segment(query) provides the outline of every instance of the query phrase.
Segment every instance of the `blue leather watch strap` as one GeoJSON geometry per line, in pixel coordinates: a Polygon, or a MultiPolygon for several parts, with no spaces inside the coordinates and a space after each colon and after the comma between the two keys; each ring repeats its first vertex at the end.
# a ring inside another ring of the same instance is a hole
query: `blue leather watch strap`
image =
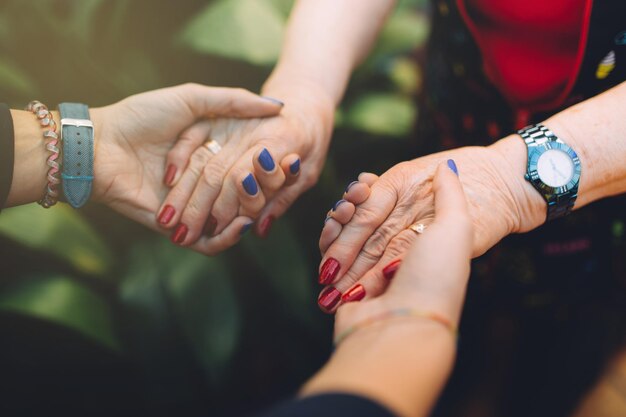
{"type": "Polygon", "coordinates": [[[64,194],[69,204],[76,208],[82,207],[88,200],[91,194],[93,178],[94,138],[93,126],[89,117],[89,110],[86,105],[78,103],[63,103],[58,106],[61,118],[61,127],[63,146],[63,168],[62,177],[64,194]]]}

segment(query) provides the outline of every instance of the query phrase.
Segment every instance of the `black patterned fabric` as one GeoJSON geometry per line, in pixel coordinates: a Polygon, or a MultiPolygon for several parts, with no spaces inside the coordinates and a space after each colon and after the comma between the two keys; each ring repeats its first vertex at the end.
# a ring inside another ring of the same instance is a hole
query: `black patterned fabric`
{"type": "MultiPolygon", "coordinates": [[[[474,263],[466,308],[460,331],[459,361],[450,386],[438,409],[441,415],[465,415],[473,407],[491,407],[495,413],[482,415],[531,416],[566,416],[598,374],[612,353],[626,346],[626,200],[622,198],[612,198],[592,205],[525,235],[510,236],[474,263]]],[[[626,1],[594,1],[584,59],[572,94],[562,107],[543,114],[521,114],[510,106],[483,73],[480,52],[464,23],[454,0],[439,0],[433,3],[433,29],[426,53],[420,58],[425,74],[425,87],[420,99],[420,117],[417,129],[416,154],[420,155],[468,145],[487,145],[529,123],[536,123],[569,106],[611,88],[626,79],[626,1]]]]}

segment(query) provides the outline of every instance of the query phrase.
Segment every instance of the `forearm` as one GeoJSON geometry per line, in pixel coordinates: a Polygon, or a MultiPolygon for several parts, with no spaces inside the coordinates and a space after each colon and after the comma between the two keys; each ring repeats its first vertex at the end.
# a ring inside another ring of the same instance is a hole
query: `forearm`
{"type": "MultiPolygon", "coordinates": [[[[11,110],[14,127],[15,155],[13,179],[6,205],[8,207],[39,201],[43,197],[48,167],[45,161],[49,154],[44,145],[43,132],[34,115],[27,111],[11,110]]],[[[59,121],[57,112],[52,112],[55,120],[59,121]]]]}
{"type": "MultiPolygon", "coordinates": [[[[602,94],[571,107],[546,120],[544,124],[576,151],[580,158],[582,169],[578,195],[574,209],[578,209],[594,201],[626,192],[626,116],[626,83],[622,83],[602,94]]],[[[524,142],[516,135],[511,135],[494,144],[492,148],[509,161],[515,183],[511,185],[519,212],[520,223],[514,232],[524,232],[537,227],[545,222],[546,214],[546,203],[537,191],[523,177],[526,170],[527,152],[524,142]]]]}
{"type": "MultiPolygon", "coordinates": [[[[15,149],[13,178],[7,201],[6,208],[39,201],[43,196],[47,181],[47,174],[50,167],[45,163],[51,153],[46,149],[43,135],[43,131],[36,118],[31,112],[18,110],[11,110],[14,128],[14,137],[15,149]]],[[[94,153],[97,154],[97,149],[100,123],[99,118],[99,109],[90,109],[90,115],[94,125],[94,153]]],[[[58,111],[50,111],[58,127],[57,132],[60,136],[60,117],[58,111]]],[[[62,166],[62,151],[56,161],[62,166]]],[[[58,147],[62,147],[60,141],[58,147]]]]}
{"type": "Polygon", "coordinates": [[[438,324],[426,321],[418,323],[410,319],[405,323],[398,321],[389,326],[364,329],[347,338],[339,347],[327,365],[304,386],[300,395],[306,396],[326,392],[346,392],[370,398],[385,406],[400,416],[405,417],[427,416],[444,386],[453,365],[455,350],[455,341],[449,332],[438,324]]]}
{"type": "Polygon", "coordinates": [[[390,12],[395,4],[395,0],[371,0],[367,1],[357,0],[298,0],[293,9],[289,22],[281,56],[275,69],[263,88],[264,93],[280,97],[284,93],[303,88],[324,94],[336,105],[340,102],[353,69],[366,56],[390,12]]]}

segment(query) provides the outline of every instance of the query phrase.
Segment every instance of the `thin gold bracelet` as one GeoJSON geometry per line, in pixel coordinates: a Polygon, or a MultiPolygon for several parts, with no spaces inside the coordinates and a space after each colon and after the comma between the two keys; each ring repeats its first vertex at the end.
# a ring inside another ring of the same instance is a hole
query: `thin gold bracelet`
{"type": "Polygon", "coordinates": [[[407,308],[401,308],[387,311],[371,317],[354,325],[337,335],[334,341],[334,345],[337,346],[349,336],[359,330],[385,320],[402,317],[410,317],[427,319],[438,323],[442,325],[456,338],[458,334],[457,327],[447,318],[437,313],[421,311],[407,308]]]}

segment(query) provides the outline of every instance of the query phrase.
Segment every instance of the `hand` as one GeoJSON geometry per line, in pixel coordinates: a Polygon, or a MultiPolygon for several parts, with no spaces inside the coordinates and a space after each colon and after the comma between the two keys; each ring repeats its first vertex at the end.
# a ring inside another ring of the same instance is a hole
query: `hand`
{"type": "Polygon", "coordinates": [[[158,210],[160,219],[166,208],[172,215],[160,224],[167,229],[174,229],[173,235],[175,242],[184,246],[194,244],[197,240],[219,235],[241,216],[256,220],[255,231],[261,236],[267,235],[273,220],[282,215],[298,196],[315,184],[321,171],[326,155],[333,124],[334,106],[326,97],[312,93],[301,94],[293,91],[278,95],[286,103],[278,118],[241,120],[223,119],[203,124],[198,124],[185,131],[167,157],[167,163],[177,173],[171,177],[173,187],[158,210]],[[208,138],[222,145],[219,153],[214,155],[201,146],[208,138]]]}
{"type": "MultiPolygon", "coordinates": [[[[352,185],[344,196],[344,200],[330,216],[323,229],[320,244],[323,257],[320,269],[320,283],[327,285],[332,284],[348,300],[358,280],[367,296],[377,296],[383,291],[411,243],[421,237],[407,227],[417,222],[428,225],[433,219],[433,175],[436,165],[448,159],[456,161],[462,169],[460,175],[469,203],[469,207],[474,226],[473,256],[479,256],[508,234],[531,229],[537,220],[525,215],[528,211],[525,203],[530,197],[541,200],[539,194],[529,189],[518,164],[512,163],[509,156],[504,155],[495,148],[468,147],[431,155],[396,165],[379,178],[370,174],[361,177],[359,182],[352,185]]],[[[330,303],[320,297],[320,307],[327,312],[333,312],[340,302],[330,303]]]]}
{"type": "MultiPolygon", "coordinates": [[[[166,156],[183,130],[198,120],[221,116],[228,117],[263,117],[276,115],[282,110],[280,106],[245,90],[207,87],[194,84],[188,84],[135,95],[110,106],[90,110],[95,129],[95,146],[93,198],[111,207],[122,214],[155,230],[159,230],[154,214],[169,189],[162,182],[164,174],[166,156]]],[[[215,241],[199,241],[196,250],[219,250],[224,244],[231,245],[239,238],[238,230],[232,229],[215,241]]],[[[239,227],[250,220],[241,217],[238,221],[239,227]]]]}
{"type": "MultiPolygon", "coordinates": [[[[438,166],[433,182],[435,212],[435,220],[407,251],[404,264],[383,295],[363,301],[345,304],[338,309],[335,324],[335,339],[340,338],[339,343],[328,363],[302,388],[301,395],[307,396],[328,392],[348,392],[369,398],[383,405],[399,416],[428,416],[446,382],[454,361],[456,341],[450,330],[458,324],[468,278],[472,243],[472,223],[461,184],[453,172],[443,163],[438,166]],[[415,316],[404,317],[384,316],[394,311],[406,309],[415,312],[415,316]]],[[[328,291],[327,298],[338,296],[328,291]]]]}
{"type": "Polygon", "coordinates": [[[460,181],[446,163],[442,162],[437,167],[431,187],[434,201],[433,220],[423,234],[419,235],[412,244],[407,247],[403,263],[383,294],[358,303],[348,303],[338,309],[335,326],[335,336],[340,335],[353,326],[367,319],[392,310],[405,308],[439,315],[456,327],[459,320],[470,270],[470,261],[473,248],[473,225],[465,195],[460,181]]]}

